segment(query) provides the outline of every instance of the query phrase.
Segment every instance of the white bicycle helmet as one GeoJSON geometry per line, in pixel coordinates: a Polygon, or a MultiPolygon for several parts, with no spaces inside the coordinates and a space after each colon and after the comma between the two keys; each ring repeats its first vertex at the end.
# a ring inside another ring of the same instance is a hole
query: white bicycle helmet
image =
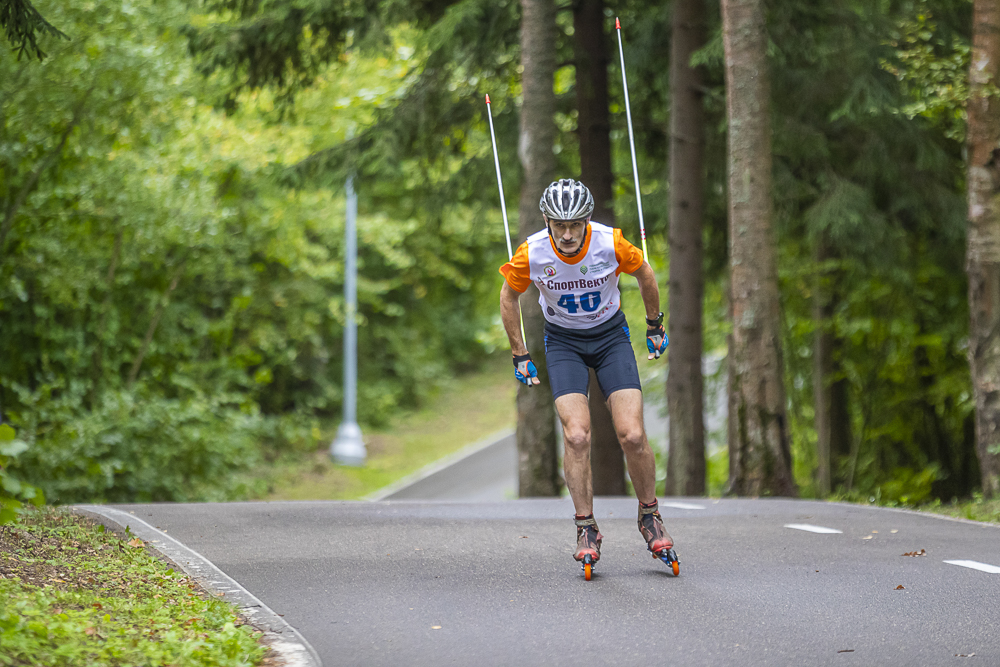
{"type": "Polygon", "coordinates": [[[561,179],[550,184],[543,193],[539,203],[540,210],[548,219],[562,221],[584,219],[588,217],[594,209],[594,199],[588,188],[580,182],[570,179],[561,179]]]}

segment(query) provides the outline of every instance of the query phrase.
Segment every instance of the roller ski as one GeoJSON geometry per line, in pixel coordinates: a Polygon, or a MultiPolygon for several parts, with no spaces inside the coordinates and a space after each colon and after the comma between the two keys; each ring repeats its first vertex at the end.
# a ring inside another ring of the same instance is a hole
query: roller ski
{"type": "Polygon", "coordinates": [[[595,519],[592,514],[586,517],[576,516],[575,521],[577,528],[577,548],[574,559],[581,563],[586,582],[592,580],[593,566],[600,560],[600,549],[603,537],[600,533],[595,519]]]}
{"type": "Polygon", "coordinates": [[[647,548],[653,557],[661,560],[670,567],[674,576],[679,576],[679,561],[673,547],[672,539],[663,526],[662,519],[658,511],[658,502],[654,501],[651,505],[646,505],[640,502],[639,506],[638,525],[640,532],[647,543],[647,548]]]}

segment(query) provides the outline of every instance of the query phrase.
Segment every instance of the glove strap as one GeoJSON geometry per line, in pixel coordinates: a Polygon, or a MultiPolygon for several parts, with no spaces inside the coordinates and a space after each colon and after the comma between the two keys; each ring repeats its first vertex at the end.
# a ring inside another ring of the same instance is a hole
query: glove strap
{"type": "Polygon", "coordinates": [[[523,355],[513,355],[513,365],[517,368],[519,364],[525,361],[531,361],[530,353],[523,355]]]}
{"type": "Polygon", "coordinates": [[[662,325],[664,317],[664,313],[661,311],[658,316],[654,319],[645,319],[648,328],[653,328],[659,327],[662,325]]]}

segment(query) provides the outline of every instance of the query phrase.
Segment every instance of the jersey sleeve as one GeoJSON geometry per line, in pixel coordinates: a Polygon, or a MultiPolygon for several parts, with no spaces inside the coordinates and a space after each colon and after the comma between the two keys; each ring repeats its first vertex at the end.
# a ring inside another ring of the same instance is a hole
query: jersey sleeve
{"type": "Polygon", "coordinates": [[[619,265],[615,275],[620,275],[621,272],[632,274],[641,267],[644,261],[642,252],[623,237],[621,229],[614,228],[613,232],[615,255],[619,265]]]}
{"type": "Polygon", "coordinates": [[[523,294],[531,284],[530,269],[528,253],[528,245],[525,241],[516,250],[511,260],[500,267],[499,271],[513,290],[523,294]]]}

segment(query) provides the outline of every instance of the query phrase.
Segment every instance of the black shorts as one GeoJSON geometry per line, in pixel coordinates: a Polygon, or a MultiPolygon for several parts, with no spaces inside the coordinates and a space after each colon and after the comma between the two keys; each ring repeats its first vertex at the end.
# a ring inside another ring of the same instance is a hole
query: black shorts
{"type": "Polygon", "coordinates": [[[578,330],[545,323],[545,337],[546,365],[554,398],[573,393],[587,394],[589,386],[589,367],[595,370],[601,390],[606,398],[615,391],[628,388],[641,389],[635,356],[631,346],[629,329],[624,314],[619,310],[610,320],[591,329],[578,330]]]}

